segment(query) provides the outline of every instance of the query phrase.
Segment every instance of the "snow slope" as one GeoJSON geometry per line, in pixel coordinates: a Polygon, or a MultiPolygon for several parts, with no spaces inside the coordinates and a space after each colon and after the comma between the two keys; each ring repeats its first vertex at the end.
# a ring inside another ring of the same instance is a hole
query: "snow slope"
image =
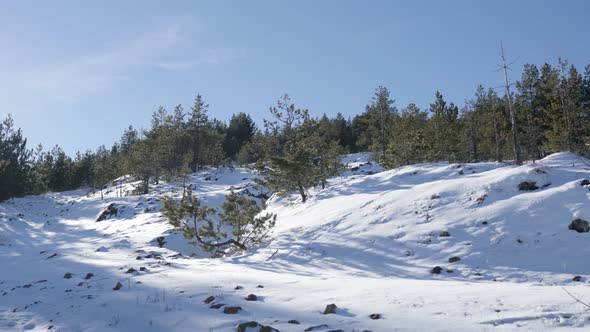
{"type": "MultiPolygon", "coordinates": [[[[150,195],[118,197],[114,186],[102,201],[100,195],[77,191],[25,197],[0,204],[0,331],[235,331],[240,323],[255,321],[283,331],[323,331],[468,330],[565,330],[590,328],[590,315],[562,289],[582,298],[590,293],[587,280],[590,275],[590,233],[578,233],[567,228],[574,218],[590,219],[590,191],[579,182],[590,177],[590,161],[564,152],[518,168],[497,163],[457,164],[440,163],[415,165],[384,171],[364,154],[344,156],[350,170],[331,180],[325,190],[312,190],[311,200],[302,204],[296,196],[281,199],[272,196],[267,208],[279,216],[270,242],[244,255],[216,259],[208,258],[190,245],[161,217],[159,196],[180,194],[179,183],[160,183],[150,195]],[[211,304],[238,305],[243,309],[233,316],[202,302],[209,296],[216,297],[211,304]],[[112,202],[119,208],[118,217],[95,223],[97,214],[112,202]],[[524,181],[535,181],[540,189],[520,192],[516,186],[524,181]],[[326,304],[337,304],[336,314],[322,315],[326,304]],[[247,294],[257,294],[259,301],[245,301],[247,294]],[[434,266],[441,266],[441,274],[430,273],[434,266]],[[166,243],[161,248],[155,239],[162,236],[166,243]],[[371,320],[369,314],[381,314],[383,319],[371,320]],[[450,257],[459,257],[458,261],[449,264],[450,257]],[[574,276],[581,276],[581,282],[571,281],[574,276]],[[118,281],[123,288],[112,290],[118,281]]],[[[229,190],[247,191],[255,196],[265,191],[252,185],[255,175],[244,169],[213,169],[190,176],[196,192],[211,206],[218,207],[229,190]]]]}

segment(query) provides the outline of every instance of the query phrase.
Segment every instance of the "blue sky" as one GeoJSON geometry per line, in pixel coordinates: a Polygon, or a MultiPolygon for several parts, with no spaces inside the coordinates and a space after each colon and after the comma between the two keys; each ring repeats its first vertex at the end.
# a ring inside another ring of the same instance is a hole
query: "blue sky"
{"type": "Polygon", "coordinates": [[[439,89],[449,101],[462,105],[465,98],[472,98],[478,84],[495,87],[503,84],[502,74],[495,71],[499,58],[499,44],[503,41],[509,59],[514,60],[512,79],[518,79],[523,63],[556,63],[558,57],[564,57],[581,70],[590,62],[589,23],[590,1],[227,1],[49,1],[0,1],[0,84],[1,116],[11,113],[32,144],[42,143],[47,149],[58,143],[69,153],[114,143],[128,125],[147,127],[152,112],[162,105],[170,109],[181,103],[188,110],[196,93],[202,94],[210,105],[210,115],[225,121],[239,111],[250,113],[257,122],[267,115],[268,109],[282,93],[287,92],[298,106],[309,108],[313,115],[344,113],[348,117],[362,112],[377,85],[389,87],[399,109],[413,102],[426,109],[439,89]]]}

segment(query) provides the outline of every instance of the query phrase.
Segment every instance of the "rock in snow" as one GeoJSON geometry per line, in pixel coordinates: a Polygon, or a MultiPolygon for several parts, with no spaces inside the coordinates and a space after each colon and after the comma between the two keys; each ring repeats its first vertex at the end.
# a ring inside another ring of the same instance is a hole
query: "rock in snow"
{"type": "Polygon", "coordinates": [[[574,230],[580,233],[590,232],[590,226],[589,222],[579,218],[574,220],[570,223],[568,227],[570,230],[574,230]]]}

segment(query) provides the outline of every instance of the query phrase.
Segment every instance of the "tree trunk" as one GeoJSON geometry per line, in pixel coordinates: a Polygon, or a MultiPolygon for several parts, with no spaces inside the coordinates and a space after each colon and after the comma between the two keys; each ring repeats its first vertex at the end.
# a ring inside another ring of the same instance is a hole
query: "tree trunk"
{"type": "Polygon", "coordinates": [[[515,161],[516,165],[521,165],[522,163],[520,152],[520,148],[516,118],[516,111],[513,107],[511,97],[509,80],[507,75],[507,71],[508,67],[505,60],[504,51],[502,44],[501,46],[501,55],[503,63],[503,67],[505,76],[506,91],[511,120],[513,137],[513,146],[515,161]]]}
{"type": "Polygon", "coordinates": [[[302,201],[303,202],[305,203],[307,199],[307,195],[306,195],[304,187],[303,188],[302,184],[299,184],[298,187],[300,195],[301,195],[302,201]]]}

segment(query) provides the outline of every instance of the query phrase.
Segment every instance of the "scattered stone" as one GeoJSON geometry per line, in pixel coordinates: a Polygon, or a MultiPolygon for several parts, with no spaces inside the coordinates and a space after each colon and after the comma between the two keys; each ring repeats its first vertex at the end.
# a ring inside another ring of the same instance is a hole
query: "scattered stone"
{"type": "Polygon", "coordinates": [[[439,237],[450,237],[450,233],[447,231],[442,231],[439,235],[439,237]]]}
{"type": "Polygon", "coordinates": [[[326,314],[335,314],[336,312],[337,306],[334,304],[328,304],[323,312],[324,316],[326,314]]]}
{"type": "Polygon", "coordinates": [[[431,271],[432,274],[440,274],[442,272],[442,268],[440,266],[436,266],[432,268],[431,271]]]}
{"type": "Polygon", "coordinates": [[[291,324],[298,325],[301,323],[297,320],[289,320],[288,323],[291,324]]]}
{"type": "Polygon", "coordinates": [[[211,296],[207,297],[204,301],[204,303],[208,304],[214,301],[215,299],[215,297],[214,296],[211,296]]]}
{"type": "Polygon", "coordinates": [[[354,172],[354,171],[358,171],[359,169],[359,167],[357,166],[353,167],[350,169],[350,170],[354,172]]]}
{"type": "Polygon", "coordinates": [[[84,279],[87,280],[92,279],[90,278],[94,277],[94,274],[92,273],[87,273],[84,279]]]}
{"type": "Polygon", "coordinates": [[[456,256],[452,256],[454,257],[450,257],[448,260],[450,264],[451,263],[456,262],[461,260],[461,258],[456,256]]]}
{"type": "Polygon", "coordinates": [[[243,288],[243,287],[239,285],[238,285],[233,289],[238,290],[244,289],[243,288]]]}
{"type": "Polygon", "coordinates": [[[26,284],[21,287],[23,288],[31,288],[32,286],[32,284],[26,284]]]}
{"type": "Polygon", "coordinates": [[[140,271],[143,272],[147,271],[147,268],[142,266],[141,268],[140,266],[140,271]]]}
{"type": "Polygon", "coordinates": [[[542,187],[542,188],[546,188],[550,186],[552,184],[550,183],[545,183],[547,184],[543,184],[542,187]]]}
{"type": "Polygon", "coordinates": [[[484,221],[483,220],[482,225],[487,225],[488,223],[488,221],[484,221]]]}
{"type": "Polygon", "coordinates": [[[265,287],[261,285],[257,285],[256,288],[263,288],[265,287]]]}
{"type": "Polygon", "coordinates": [[[112,289],[116,291],[121,289],[123,286],[120,282],[117,282],[114,288],[112,289]]]}
{"type": "Polygon", "coordinates": [[[137,271],[137,270],[133,268],[129,268],[125,273],[129,274],[130,273],[136,273],[137,271]]]}
{"type": "Polygon", "coordinates": [[[463,170],[459,170],[458,173],[460,175],[464,175],[464,171],[463,170]]]}
{"type": "Polygon", "coordinates": [[[241,312],[242,308],[238,306],[225,306],[223,312],[225,314],[237,314],[240,310],[241,312]]]}
{"type": "Polygon", "coordinates": [[[582,281],[582,277],[580,276],[574,276],[572,280],[576,282],[580,282],[582,281]]]}
{"type": "Polygon", "coordinates": [[[253,294],[249,294],[245,299],[247,301],[257,301],[258,299],[258,297],[257,296],[253,294]]]}
{"type": "Polygon", "coordinates": [[[382,315],[381,317],[381,314],[376,313],[374,314],[369,315],[369,316],[372,320],[376,320],[381,319],[382,315]]]}
{"type": "Polygon", "coordinates": [[[55,257],[59,255],[56,253],[53,254],[46,258],[47,260],[55,257]]]}
{"type": "Polygon", "coordinates": [[[474,273],[474,276],[481,276],[483,275],[479,272],[474,273]]]}
{"type": "Polygon", "coordinates": [[[65,273],[63,278],[66,279],[71,279],[73,275],[72,273],[68,272],[66,273],[65,273]]]}
{"type": "Polygon", "coordinates": [[[447,269],[446,272],[449,273],[454,273],[454,270],[451,269],[447,269]]]}
{"type": "Polygon", "coordinates": [[[116,216],[119,212],[117,208],[115,203],[110,203],[97,217],[96,222],[98,222],[106,220],[113,216],[116,216]]]}
{"type": "Polygon", "coordinates": [[[523,181],[525,182],[521,182],[518,186],[518,189],[521,191],[533,191],[539,189],[535,181],[523,181]]]}
{"type": "Polygon", "coordinates": [[[237,332],[245,332],[250,328],[258,328],[258,332],[279,332],[278,330],[269,326],[266,326],[253,321],[250,322],[242,323],[238,325],[237,332]]]}
{"type": "Polygon", "coordinates": [[[589,232],[590,230],[590,224],[586,221],[582,219],[576,218],[578,219],[573,220],[568,227],[570,230],[574,230],[578,232],[578,233],[582,233],[589,232]]]}
{"type": "Polygon", "coordinates": [[[260,326],[257,322],[253,321],[250,322],[242,323],[238,325],[237,330],[237,332],[246,332],[248,328],[256,328],[258,327],[260,331],[260,326]]]}
{"type": "Polygon", "coordinates": [[[586,179],[583,179],[580,183],[581,186],[589,186],[590,184],[590,180],[586,179]]]}
{"type": "Polygon", "coordinates": [[[137,255],[136,260],[142,260],[144,259],[140,256],[138,256],[137,255]]]}
{"type": "Polygon", "coordinates": [[[330,327],[329,326],[325,324],[321,324],[323,325],[313,326],[308,328],[303,331],[305,332],[309,332],[321,329],[325,329],[330,327]]]}
{"type": "Polygon", "coordinates": [[[76,285],[79,287],[83,286],[84,284],[84,282],[80,282],[76,285]]]}
{"type": "Polygon", "coordinates": [[[522,239],[518,238],[517,237],[517,242],[520,244],[524,243],[524,241],[522,239]]]}
{"type": "Polygon", "coordinates": [[[108,248],[107,248],[103,246],[99,247],[99,248],[94,251],[96,252],[108,252],[108,248]]]}
{"type": "Polygon", "coordinates": [[[209,307],[212,309],[218,309],[224,306],[226,304],[219,303],[215,303],[217,304],[213,304],[209,307]]]}
{"type": "Polygon", "coordinates": [[[487,197],[487,194],[485,194],[481,196],[476,199],[476,203],[479,205],[483,203],[487,197]]]}
{"type": "Polygon", "coordinates": [[[441,197],[437,194],[432,194],[430,198],[433,200],[435,199],[439,199],[441,197]]]}

